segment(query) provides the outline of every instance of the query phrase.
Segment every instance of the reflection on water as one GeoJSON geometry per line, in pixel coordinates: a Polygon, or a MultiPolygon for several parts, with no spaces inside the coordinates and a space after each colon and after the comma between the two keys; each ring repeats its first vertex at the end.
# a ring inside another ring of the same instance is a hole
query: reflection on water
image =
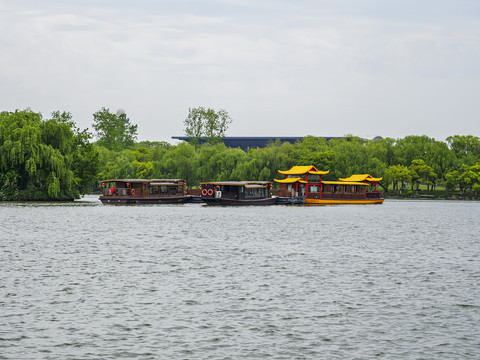
{"type": "Polygon", "coordinates": [[[387,201],[382,205],[305,207],[299,206],[245,207],[206,207],[199,204],[131,206],[104,206],[93,196],[71,203],[0,203],[0,359],[52,358],[73,359],[164,358],[207,359],[270,358],[275,359],[390,358],[478,358],[480,354],[480,246],[478,242],[480,203],[470,202],[416,201],[387,201]]]}

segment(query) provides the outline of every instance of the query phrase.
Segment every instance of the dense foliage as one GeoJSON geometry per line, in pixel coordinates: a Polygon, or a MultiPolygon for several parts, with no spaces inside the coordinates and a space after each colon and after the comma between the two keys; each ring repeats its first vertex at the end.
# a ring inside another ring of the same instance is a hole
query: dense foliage
{"type": "Polygon", "coordinates": [[[98,179],[119,178],[184,178],[190,186],[196,186],[202,181],[243,180],[272,180],[279,177],[278,170],[285,170],[295,165],[313,165],[320,170],[330,170],[329,174],[323,179],[334,180],[354,174],[368,173],[375,177],[385,178],[380,184],[386,192],[388,189],[400,192],[407,188],[417,191],[421,185],[433,189],[440,185],[445,186],[448,191],[458,190],[474,194],[480,193],[480,141],[478,137],[457,135],[448,138],[446,143],[424,136],[410,136],[396,140],[389,138],[372,141],[367,141],[354,137],[349,137],[327,141],[323,138],[309,136],[295,144],[275,142],[263,149],[253,149],[248,152],[238,149],[227,148],[222,144],[196,146],[185,143],[174,146],[163,143],[138,143],[132,148],[116,153],[99,146],[101,169],[98,179]]]}
{"type": "Polygon", "coordinates": [[[54,112],[51,119],[43,120],[41,114],[28,110],[18,111],[12,112],[0,112],[0,200],[61,200],[78,198],[80,194],[88,193],[95,182],[99,168],[98,155],[93,146],[89,141],[90,135],[85,131],[77,129],[69,113],[54,112]]]}
{"type": "Polygon", "coordinates": [[[105,147],[110,150],[119,151],[134,145],[137,134],[137,125],[132,125],[124,112],[120,110],[115,114],[111,113],[109,109],[103,108],[102,109],[93,114],[93,127],[95,131],[95,134],[98,139],[97,143],[105,147]]]}

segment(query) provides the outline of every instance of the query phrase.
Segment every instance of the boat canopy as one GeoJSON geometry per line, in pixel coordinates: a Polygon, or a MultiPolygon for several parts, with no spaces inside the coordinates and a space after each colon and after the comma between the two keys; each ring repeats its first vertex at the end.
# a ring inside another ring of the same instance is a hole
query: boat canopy
{"type": "Polygon", "coordinates": [[[110,179],[108,180],[101,180],[100,183],[112,183],[112,182],[116,183],[145,184],[149,184],[153,186],[168,185],[185,185],[185,180],[181,179],[110,179]]]}
{"type": "Polygon", "coordinates": [[[260,188],[264,188],[268,187],[268,184],[246,184],[245,187],[247,189],[260,188]]]}
{"type": "Polygon", "coordinates": [[[284,171],[277,171],[281,174],[288,175],[302,175],[308,173],[308,174],[319,175],[324,175],[329,173],[329,171],[321,171],[317,170],[314,166],[293,166],[290,170],[284,171]]]}
{"type": "Polygon", "coordinates": [[[215,185],[223,185],[240,186],[253,185],[262,186],[266,186],[272,183],[268,181],[219,181],[217,182],[201,182],[200,185],[206,185],[210,184],[215,185]]]}
{"type": "Polygon", "coordinates": [[[110,179],[108,180],[103,180],[99,181],[102,183],[111,182],[120,182],[137,183],[146,183],[151,181],[152,180],[144,179],[110,179]]]}
{"type": "Polygon", "coordinates": [[[278,179],[274,179],[275,182],[280,183],[285,183],[289,184],[298,182],[303,183],[308,183],[300,177],[297,178],[292,178],[278,179]]]}
{"type": "Polygon", "coordinates": [[[367,174],[355,174],[347,178],[342,178],[338,179],[341,181],[348,182],[359,182],[363,181],[372,182],[378,182],[382,180],[382,178],[373,178],[371,175],[367,174]]]}
{"type": "Polygon", "coordinates": [[[183,183],[186,181],[183,179],[152,179],[148,181],[155,182],[161,182],[178,183],[183,183]]]}
{"type": "Polygon", "coordinates": [[[153,186],[178,186],[178,183],[174,182],[151,182],[150,185],[153,186]]]}

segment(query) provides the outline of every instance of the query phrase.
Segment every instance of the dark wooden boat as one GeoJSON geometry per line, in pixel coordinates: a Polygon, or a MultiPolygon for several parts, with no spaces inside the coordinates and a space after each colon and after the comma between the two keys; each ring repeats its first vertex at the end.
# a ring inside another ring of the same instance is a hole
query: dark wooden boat
{"type": "Polygon", "coordinates": [[[225,181],[223,182],[204,182],[200,184],[201,188],[201,198],[206,204],[213,205],[272,205],[276,203],[278,197],[272,197],[270,190],[272,186],[271,182],[263,181],[225,181]]]}
{"type": "Polygon", "coordinates": [[[99,198],[103,204],[168,204],[189,202],[194,196],[187,195],[185,190],[186,182],[181,179],[112,179],[102,181],[103,195],[99,198]]]}

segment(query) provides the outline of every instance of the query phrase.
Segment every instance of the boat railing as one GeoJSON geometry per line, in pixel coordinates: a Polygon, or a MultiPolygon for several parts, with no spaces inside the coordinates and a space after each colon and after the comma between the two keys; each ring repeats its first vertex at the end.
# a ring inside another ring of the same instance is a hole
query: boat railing
{"type": "Polygon", "coordinates": [[[104,188],[103,191],[103,195],[106,196],[111,196],[115,195],[119,196],[123,196],[134,195],[131,193],[132,189],[133,188],[119,187],[118,188],[114,188],[113,194],[111,191],[111,188],[104,188]]]}
{"type": "Polygon", "coordinates": [[[108,188],[104,188],[103,191],[103,195],[105,196],[109,196],[114,194],[111,193],[111,189],[108,188]]]}
{"type": "Polygon", "coordinates": [[[382,199],[384,198],[383,193],[379,192],[367,192],[367,199],[382,199]]]}
{"type": "Polygon", "coordinates": [[[306,198],[315,199],[365,199],[365,194],[363,193],[359,194],[347,193],[309,193],[306,198]]]}

